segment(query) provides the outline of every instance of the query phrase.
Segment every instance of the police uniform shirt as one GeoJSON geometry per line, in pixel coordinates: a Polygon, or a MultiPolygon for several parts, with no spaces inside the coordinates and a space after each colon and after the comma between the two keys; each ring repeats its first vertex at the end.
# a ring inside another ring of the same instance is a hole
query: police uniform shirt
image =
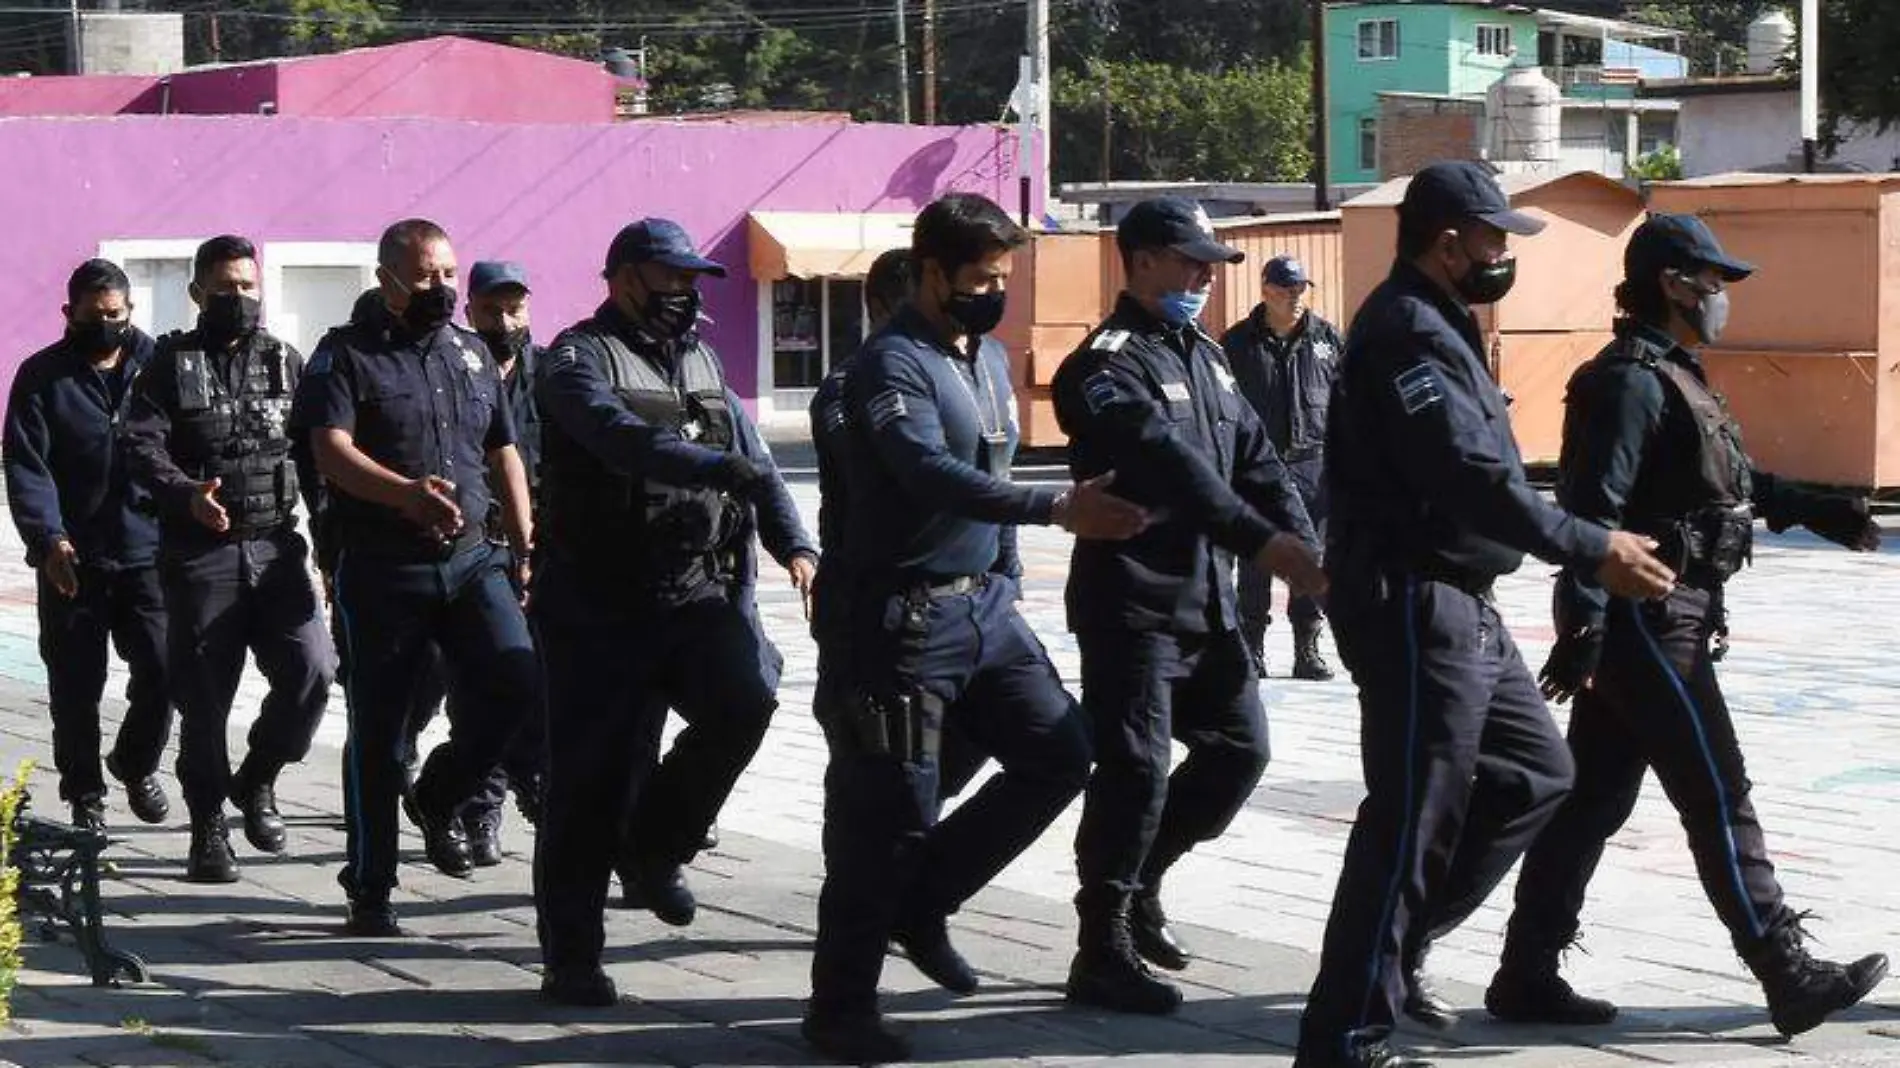
{"type": "Polygon", "coordinates": [[[863,346],[844,385],[844,412],[853,436],[845,467],[850,499],[867,505],[849,509],[843,535],[855,562],[864,574],[890,576],[906,582],[986,574],[1006,559],[1003,526],[1050,523],[1057,490],[1012,485],[1007,474],[1019,437],[1006,353],[1000,342],[984,337],[973,355],[957,351],[909,304],[863,346]]]}
{"type": "Polygon", "coordinates": [[[503,398],[509,410],[516,436],[515,444],[522,463],[531,493],[538,484],[538,469],[541,451],[541,421],[534,387],[535,371],[540,358],[539,349],[528,343],[516,359],[513,370],[502,382],[503,398]]]}
{"type": "Polygon", "coordinates": [[[1343,343],[1332,323],[1307,309],[1286,337],[1275,336],[1268,324],[1264,304],[1222,337],[1222,344],[1242,394],[1260,416],[1269,440],[1288,464],[1315,458],[1322,450],[1332,383],[1343,343]]]}
{"type": "MultiPolygon", "coordinates": [[[[486,477],[488,452],[515,443],[512,415],[502,397],[498,372],[479,337],[451,323],[416,337],[385,312],[366,322],[343,327],[324,337],[306,370],[310,427],[344,429],[365,456],[406,479],[436,476],[453,483],[464,526],[463,537],[480,536],[492,503],[486,477]]],[[[363,501],[333,486],[325,509],[341,549],[425,560],[441,555],[437,541],[394,509],[363,501]]]]}
{"type": "Polygon", "coordinates": [[[1132,297],[1124,293],[1112,314],[1058,370],[1053,386],[1057,420],[1070,439],[1071,470],[1079,481],[1114,471],[1113,493],[1149,509],[1154,524],[1127,542],[1076,541],[1068,590],[1070,628],[1109,625],[1197,634],[1233,628],[1236,621],[1230,572],[1234,555],[1251,559],[1277,533],[1288,532],[1313,545],[1316,537],[1303,505],[1251,406],[1242,398],[1220,347],[1195,326],[1171,327],[1150,314],[1132,297]]]}
{"type": "Polygon", "coordinates": [[[1482,338],[1473,315],[1410,263],[1400,262],[1365,302],[1350,329],[1329,418],[1326,478],[1330,501],[1332,557],[1345,547],[1358,564],[1370,563],[1456,583],[1485,585],[1518,567],[1526,551],[1544,560],[1594,571],[1607,553],[1607,531],[1546,503],[1527,482],[1501,391],[1485,369],[1482,338]]]}
{"type": "Polygon", "coordinates": [[[107,569],[148,567],[156,557],[158,533],[148,494],[131,479],[118,450],[118,434],[130,389],[153,356],[154,340],[134,327],[127,338],[118,368],[102,372],[64,339],[24,359],[14,375],[4,422],[4,467],[9,510],[26,549],[27,564],[37,568],[53,541],[63,536],[72,542],[82,564],[107,569]]]}
{"type": "MultiPolygon", "coordinates": [[[[235,397],[244,392],[252,361],[265,360],[272,346],[281,351],[284,399],[287,403],[294,393],[303,368],[303,358],[294,348],[260,330],[236,350],[209,352],[196,331],[163,337],[132,396],[123,429],[124,450],[134,473],[155,495],[168,538],[175,538],[180,531],[213,539],[221,538],[191,519],[189,507],[206,475],[180,468],[169,445],[174,420],[182,410],[179,378],[181,357],[202,359],[207,397],[212,387],[209,378],[214,376],[223,395],[235,397]]],[[[290,444],[289,403],[284,404],[274,425],[261,428],[235,428],[233,436],[253,435],[262,428],[272,440],[290,444]]],[[[219,492],[220,499],[244,490],[227,477],[219,492]]],[[[240,518],[231,508],[234,523],[240,518]]]]}

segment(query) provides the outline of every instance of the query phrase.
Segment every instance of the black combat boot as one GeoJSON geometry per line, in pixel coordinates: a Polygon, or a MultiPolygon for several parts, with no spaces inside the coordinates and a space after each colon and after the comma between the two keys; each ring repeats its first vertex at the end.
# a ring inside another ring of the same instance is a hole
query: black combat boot
{"type": "Polygon", "coordinates": [[[1068,1002],[1132,1014],[1165,1015],[1178,1010],[1184,998],[1179,988],[1153,975],[1136,950],[1130,929],[1130,900],[1129,895],[1086,889],[1078,894],[1079,950],[1072,963],[1065,992],[1068,1002]]]}
{"type": "Polygon", "coordinates": [[[254,848],[266,853],[281,854],[286,849],[287,829],[275,802],[274,785],[280,767],[271,767],[247,757],[233,780],[231,800],[242,815],[245,837],[254,848]]]}
{"type": "Polygon", "coordinates": [[[853,1014],[813,1012],[804,1016],[800,1033],[816,1052],[834,1061],[855,1065],[877,1065],[911,1060],[911,1046],[904,1037],[890,1029],[883,1017],[874,1011],[853,1014]]]}
{"type": "Polygon", "coordinates": [[[187,880],[194,883],[225,884],[237,882],[239,874],[230,842],[225,817],[221,811],[213,815],[193,820],[187,863],[187,880]]]}
{"type": "Polygon", "coordinates": [[[1829,1017],[1858,1003],[1880,983],[1888,971],[1888,960],[1884,954],[1872,954],[1845,965],[1812,957],[1805,949],[1798,915],[1768,933],[1742,957],[1763,988],[1773,1025],[1782,1035],[1791,1037],[1813,1029],[1829,1017]]]}
{"type": "Polygon", "coordinates": [[[1336,1055],[1314,1056],[1303,1051],[1297,1055],[1293,1063],[1295,1068],[1431,1068],[1432,1063],[1383,1042],[1356,1044],[1349,1050],[1336,1055]]]}
{"type": "Polygon", "coordinates": [[[1292,673],[1294,679],[1306,681],[1331,681],[1336,674],[1320,652],[1321,623],[1317,621],[1295,623],[1295,661],[1292,673]]]}
{"type": "Polygon", "coordinates": [[[1183,971],[1192,960],[1192,955],[1171,927],[1156,891],[1145,890],[1131,898],[1129,923],[1133,944],[1140,957],[1156,967],[1172,971],[1183,971]]]}
{"type": "Polygon", "coordinates": [[[493,867],[502,864],[503,854],[500,833],[503,818],[500,804],[490,805],[484,802],[467,804],[461,816],[461,823],[468,841],[470,857],[475,868],[493,867]]]}
{"type": "Polygon", "coordinates": [[[163,787],[155,773],[137,778],[129,778],[122,773],[116,754],[109,754],[105,760],[105,766],[110,773],[121,782],[125,790],[128,806],[136,817],[146,824],[161,824],[169,814],[169,802],[163,787]]]}
{"type": "Polygon", "coordinates": [[[920,972],[944,989],[960,995],[974,994],[979,987],[979,979],[974,970],[949,940],[946,920],[940,916],[929,919],[915,919],[901,922],[890,938],[920,972]]]}
{"type": "Polygon", "coordinates": [[[638,864],[621,873],[624,906],[631,909],[646,909],[668,926],[682,927],[691,925],[696,917],[696,897],[687,883],[682,866],[638,864]]]}
{"type": "Polygon", "coordinates": [[[105,806],[103,794],[94,794],[71,801],[71,824],[75,829],[104,835],[106,831],[105,806]]]}
{"type": "Polygon", "coordinates": [[[544,974],[541,987],[541,994],[544,1000],[573,1007],[596,1008],[610,1007],[618,1003],[619,995],[616,984],[598,965],[590,967],[548,969],[544,974]]]}
{"type": "Polygon", "coordinates": [[[1611,1023],[1619,1013],[1616,1005],[1609,1001],[1580,995],[1559,975],[1562,952],[1577,941],[1574,933],[1555,939],[1540,939],[1519,934],[1515,929],[1508,932],[1499,968],[1486,991],[1484,1002],[1490,1016],[1508,1023],[1595,1026],[1611,1023]]]}
{"type": "Polygon", "coordinates": [[[1405,987],[1405,994],[1402,1010],[1409,1018],[1433,1030],[1448,1031],[1457,1025],[1459,1018],[1456,1008],[1436,990],[1425,971],[1425,961],[1429,951],[1429,945],[1420,945],[1406,953],[1401,962],[1405,987]]]}

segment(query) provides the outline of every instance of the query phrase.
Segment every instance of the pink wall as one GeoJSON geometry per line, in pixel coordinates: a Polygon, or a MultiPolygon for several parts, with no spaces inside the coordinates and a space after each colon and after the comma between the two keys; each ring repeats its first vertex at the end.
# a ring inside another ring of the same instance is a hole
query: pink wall
{"type": "Polygon", "coordinates": [[[0,79],[0,116],[155,114],[256,114],[268,102],[280,116],[371,118],[414,117],[512,123],[605,123],[614,120],[616,79],[596,63],[444,35],[420,41],[329,54],[187,70],[169,76],[101,75],[0,79]]]}
{"type": "Polygon", "coordinates": [[[62,76],[18,78],[0,78],[0,116],[87,116],[112,115],[127,111],[146,110],[146,100],[153,101],[149,110],[156,110],[155,77],[139,75],[95,75],[82,77],[62,76]]]}
{"type": "Polygon", "coordinates": [[[751,211],[913,212],[947,189],[980,192],[1013,207],[1016,194],[1014,139],[1005,129],[836,124],[655,122],[585,125],[491,125],[420,120],[329,120],[239,117],[128,117],[82,120],[0,119],[0,207],[10,228],[0,256],[0,385],[9,382],[20,358],[57,337],[64,282],[72,267],[110,239],[196,239],[231,230],[259,241],[374,241],[386,224],[406,215],[426,215],[447,227],[464,266],[484,257],[523,261],[534,280],[536,334],[544,340],[593,309],[604,294],[599,274],[607,244],[620,225],[648,213],[673,217],[733,270],[730,278],[705,283],[712,340],[725,356],[733,387],[748,398],[757,390],[757,297],[747,265],[745,217],[751,211]]]}
{"type": "Polygon", "coordinates": [[[382,117],[415,116],[509,123],[608,122],[614,119],[614,78],[599,64],[452,37],[439,37],[417,42],[278,63],[279,114],[312,117],[382,117]]]}

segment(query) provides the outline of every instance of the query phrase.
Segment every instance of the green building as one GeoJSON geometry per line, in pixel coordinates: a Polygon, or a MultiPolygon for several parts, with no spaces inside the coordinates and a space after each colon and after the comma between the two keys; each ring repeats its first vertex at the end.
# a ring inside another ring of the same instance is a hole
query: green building
{"type": "Polygon", "coordinates": [[[1493,0],[1405,0],[1381,3],[1329,3],[1325,5],[1326,111],[1330,146],[1329,178],[1335,183],[1378,182],[1379,94],[1384,91],[1480,99],[1512,64],[1541,65],[1565,95],[1566,105],[1627,107],[1635,85],[1605,85],[1604,71],[1648,78],[1685,77],[1688,67],[1680,55],[1634,42],[1670,40],[1676,32],[1618,21],[1493,0]]]}

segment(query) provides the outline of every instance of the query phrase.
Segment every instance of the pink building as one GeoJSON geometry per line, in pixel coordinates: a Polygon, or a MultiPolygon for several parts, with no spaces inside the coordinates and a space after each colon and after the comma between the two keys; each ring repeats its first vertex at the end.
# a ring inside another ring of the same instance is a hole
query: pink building
{"type": "Polygon", "coordinates": [[[373,280],[375,241],[385,224],[419,214],[445,225],[465,266],[482,257],[521,260],[534,279],[536,335],[544,340],[597,305],[604,293],[599,274],[608,240],[623,223],[648,213],[675,218],[730,269],[730,278],[705,282],[709,331],[738,393],[759,402],[761,416],[802,405],[828,365],[863,336],[861,273],[878,251],[908,242],[907,220],[945,190],[975,191],[1013,205],[1017,183],[1015,135],[1008,129],[867,125],[827,119],[612,122],[616,80],[594,64],[448,38],[322,57],[193,70],[165,78],[43,78],[0,84],[0,198],[11,231],[0,247],[0,379],[9,381],[21,357],[57,337],[65,277],[79,260],[102,254],[127,267],[141,325],[158,332],[187,324],[193,315],[185,290],[192,248],[217,232],[242,233],[260,244],[267,325],[306,351],[373,280]]]}

